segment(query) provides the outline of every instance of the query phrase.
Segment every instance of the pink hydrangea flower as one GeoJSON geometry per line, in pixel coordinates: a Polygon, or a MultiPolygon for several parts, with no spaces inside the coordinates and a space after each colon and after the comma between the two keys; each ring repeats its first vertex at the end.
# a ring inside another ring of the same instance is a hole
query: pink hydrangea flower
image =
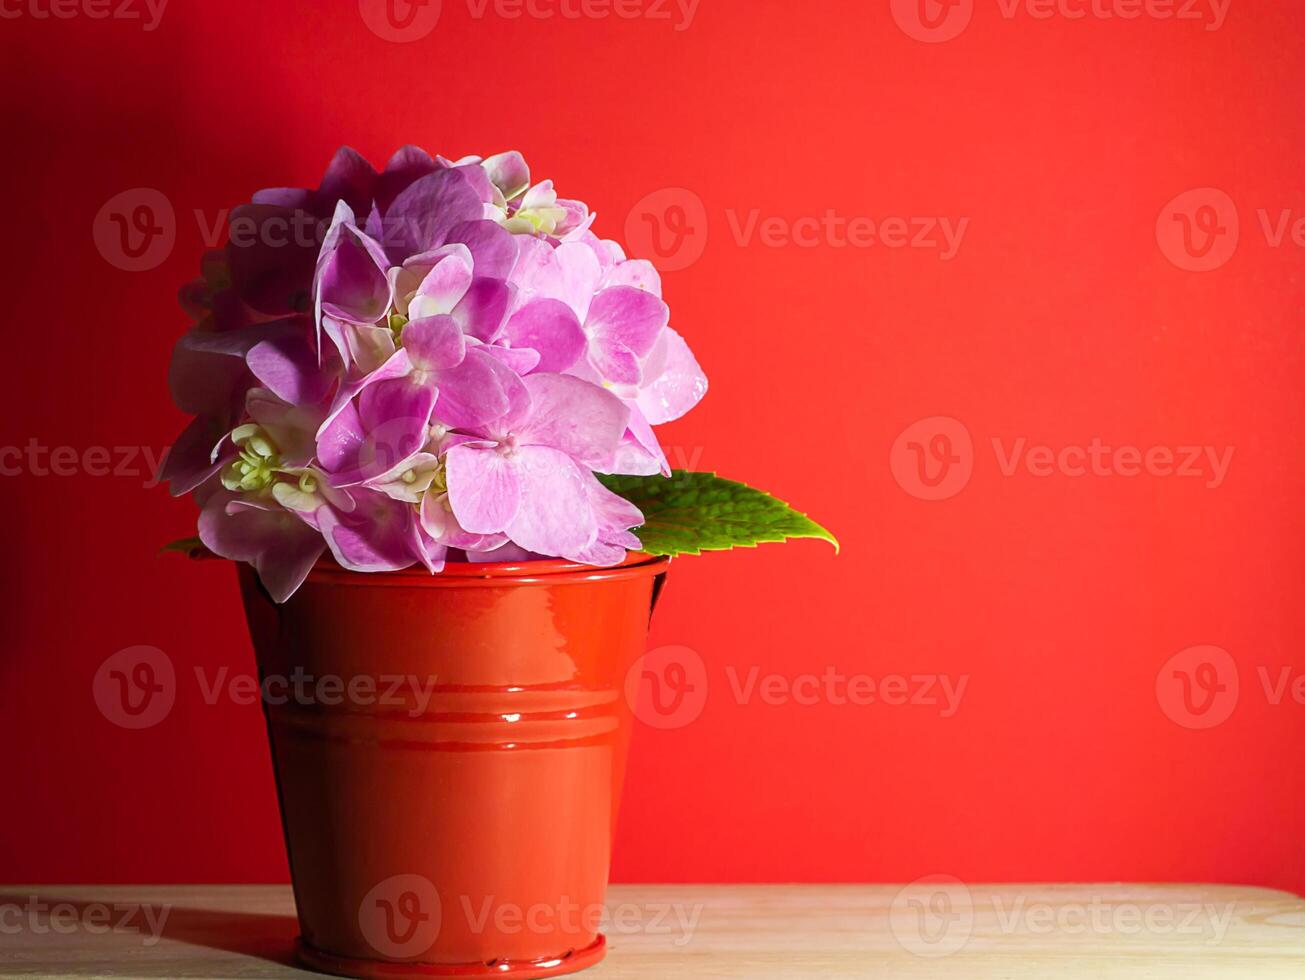
{"type": "Polygon", "coordinates": [[[176,346],[169,382],[177,405],[195,417],[170,451],[165,473],[175,494],[194,493],[202,508],[199,536],[212,552],[253,565],[277,602],[290,597],[324,553],[349,570],[375,572],[420,565],[437,574],[447,560],[517,561],[550,556],[593,565],[616,565],[638,546],[639,510],[603,486],[595,474],[670,472],[653,427],[680,417],[705,395],[707,380],[682,337],[672,329],[657,270],[592,233],[595,217],[583,203],[558,197],[551,181],[535,182],[521,153],[449,160],[406,146],[379,173],[352,149],[339,150],[317,189],[269,188],[232,213],[232,242],[203,259],[202,277],[181,290],[182,305],[196,322],[176,346]]]}

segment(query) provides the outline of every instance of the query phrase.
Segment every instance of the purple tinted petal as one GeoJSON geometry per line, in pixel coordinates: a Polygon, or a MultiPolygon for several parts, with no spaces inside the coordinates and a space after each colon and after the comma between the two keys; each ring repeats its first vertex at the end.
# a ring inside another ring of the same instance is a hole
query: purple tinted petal
{"type": "Polygon", "coordinates": [[[517,389],[522,389],[522,383],[512,370],[479,348],[470,348],[461,364],[451,369],[440,372],[438,380],[439,396],[434,411],[440,422],[453,428],[478,428],[509,413],[516,399],[517,389]]]}
{"type": "Polygon", "coordinates": [[[565,213],[565,217],[559,222],[555,230],[555,236],[564,241],[581,240],[592,225],[596,218],[596,214],[591,213],[583,202],[573,200],[559,199],[556,203],[565,213]]]}
{"type": "Polygon", "coordinates": [[[344,472],[352,469],[366,434],[354,402],[348,400],[332,417],[318,434],[316,446],[317,458],[327,473],[344,472]]]}
{"type": "Polygon", "coordinates": [[[561,301],[552,299],[536,299],[515,312],[507,324],[507,337],[515,348],[529,348],[539,353],[538,369],[545,372],[562,372],[572,366],[585,350],[586,338],[578,320],[570,307],[561,301]]]}
{"type": "Polygon", "coordinates": [[[465,333],[487,343],[496,338],[502,327],[513,298],[513,288],[501,279],[477,278],[471,282],[470,286],[452,313],[465,333]]]}
{"type": "Polygon", "coordinates": [[[571,376],[556,374],[536,373],[522,380],[531,400],[530,418],[514,431],[521,444],[552,447],[569,455],[578,461],[593,463],[609,459],[617,447],[629,422],[630,410],[620,399],[599,387],[571,376]]]}
{"type": "Polygon", "coordinates": [[[357,505],[353,514],[346,517],[329,512],[320,517],[322,532],[334,557],[340,565],[352,571],[369,572],[396,570],[411,566],[418,560],[412,549],[412,524],[416,517],[411,506],[377,493],[361,491],[355,494],[357,505]]]}
{"type": "Polygon", "coordinates": [[[222,489],[209,498],[199,519],[199,536],[208,549],[223,557],[252,564],[268,592],[277,603],[282,603],[298,589],[326,547],[320,535],[293,514],[280,509],[229,506],[238,502],[236,495],[222,489]]]}
{"type": "Polygon", "coordinates": [[[436,574],[443,570],[448,552],[448,547],[434,540],[424,529],[421,523],[417,520],[412,520],[409,525],[411,550],[416,557],[432,574],[436,574]]]}
{"type": "Polygon", "coordinates": [[[393,264],[399,264],[409,256],[430,250],[444,244],[451,229],[464,222],[479,219],[482,213],[482,197],[463,170],[454,168],[436,171],[418,179],[397,196],[385,216],[384,244],[393,264]]]}
{"type": "Polygon", "coordinates": [[[466,340],[461,328],[455,319],[447,314],[411,320],[403,329],[402,342],[414,367],[419,370],[431,372],[452,368],[461,363],[466,355],[466,340]]]}
{"type": "Polygon", "coordinates": [[[319,402],[325,398],[335,380],[335,371],[339,364],[338,360],[321,361],[308,335],[302,334],[298,336],[283,335],[262,341],[251,348],[246,358],[247,364],[260,383],[286,402],[296,405],[319,402]]]}
{"type": "Polygon", "coordinates": [[[305,211],[271,205],[251,204],[233,208],[229,222],[230,238],[226,249],[234,294],[254,309],[269,315],[282,315],[307,309],[322,237],[319,220],[305,211]]]}
{"type": "Polygon", "coordinates": [[[518,375],[523,377],[537,368],[541,355],[532,348],[513,348],[496,345],[486,345],[483,350],[518,375]]]}
{"type": "Polygon", "coordinates": [[[473,256],[475,275],[507,280],[512,274],[517,262],[519,250],[517,238],[494,221],[476,220],[458,225],[450,230],[447,242],[465,244],[473,256]]]}
{"type": "Polygon", "coordinates": [[[368,161],[350,147],[341,147],[331,161],[318,189],[318,197],[328,202],[344,200],[356,214],[366,213],[371,203],[373,189],[378,174],[368,161]]]}
{"type": "Polygon", "coordinates": [[[494,187],[478,158],[473,157],[460,161],[454,165],[454,169],[463,176],[474,189],[482,203],[490,203],[494,198],[494,187]]]}
{"type": "Polygon", "coordinates": [[[640,358],[648,356],[669,319],[669,311],[665,303],[652,293],[629,286],[615,286],[604,289],[594,297],[585,326],[586,331],[600,341],[611,341],[629,350],[640,358]]]}
{"type": "Polygon", "coordinates": [[[254,388],[247,393],[245,409],[252,421],[263,427],[277,444],[284,466],[304,466],[311,460],[316,450],[315,434],[325,418],[324,405],[292,405],[285,402],[266,389],[254,388]]]}
{"type": "Polygon", "coordinates": [[[226,425],[214,419],[201,416],[194,418],[169,449],[159,479],[170,483],[170,493],[174,496],[180,496],[189,492],[216,474],[230,460],[231,450],[215,457],[214,451],[226,433],[226,425]]]}
{"type": "Polygon", "coordinates": [[[547,557],[529,552],[508,541],[495,549],[487,551],[468,550],[466,554],[467,561],[471,563],[509,563],[516,564],[547,557]]]}
{"type": "Polygon", "coordinates": [[[238,410],[243,400],[243,392],[253,380],[243,360],[236,357],[194,350],[187,343],[188,334],[179,341],[174,350],[169,369],[168,383],[175,403],[185,413],[199,415],[209,415],[225,419],[238,410]]]}
{"type": "Polygon", "coordinates": [[[520,476],[521,498],[519,511],[505,529],[512,541],[528,550],[547,555],[563,556],[580,552],[593,543],[597,532],[596,520],[584,488],[583,473],[569,455],[540,445],[518,449],[512,460],[520,476]]]}
{"type": "Polygon", "coordinates": [[[381,476],[421,450],[424,445],[436,396],[433,387],[415,384],[407,378],[384,381],[366,388],[358,397],[358,415],[364,434],[346,468],[335,472],[333,483],[337,486],[348,486],[381,476]]]}
{"type": "Polygon", "coordinates": [[[380,367],[367,375],[344,382],[339,386],[319,432],[323,430],[345,407],[350,401],[369,385],[382,381],[405,376],[411,372],[412,366],[407,351],[400,349],[380,367]]]}
{"type": "Polygon", "coordinates": [[[375,323],[387,313],[393,297],[390,282],[383,263],[371,239],[350,224],[341,228],[330,253],[325,251],[319,265],[316,285],[319,308],[323,314],[351,323],[364,324],[375,323]]]}
{"type": "Polygon", "coordinates": [[[460,525],[471,533],[490,534],[504,531],[516,516],[521,504],[521,486],[515,466],[498,449],[480,449],[463,445],[451,447],[446,456],[446,475],[450,502],[460,525]]]}
{"type": "MultiPolygon", "coordinates": [[[[473,281],[473,273],[470,254],[462,246],[444,253],[432,266],[422,280],[408,306],[408,315],[413,319],[451,313],[461,299],[465,296],[473,281]]],[[[401,274],[400,283],[407,276],[401,274]]]]}
{"type": "Polygon", "coordinates": [[[382,213],[387,211],[397,196],[415,181],[437,170],[436,162],[423,150],[410,144],[401,148],[391,157],[384,171],[376,180],[374,195],[376,204],[382,213]]]}

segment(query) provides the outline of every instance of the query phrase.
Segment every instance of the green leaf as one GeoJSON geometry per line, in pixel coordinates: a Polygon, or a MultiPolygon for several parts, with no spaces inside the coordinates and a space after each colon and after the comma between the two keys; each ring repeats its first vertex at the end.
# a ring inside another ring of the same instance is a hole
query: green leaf
{"type": "Polygon", "coordinates": [[[815,538],[830,542],[838,551],[838,542],[830,532],[784,502],[744,484],[720,478],[714,474],[675,470],[670,478],[659,476],[599,476],[604,485],[642,510],[646,523],[635,531],[642,542],[644,551],[653,555],[698,554],[703,551],[726,550],[738,547],[753,547],[762,542],[780,542],[793,538],[815,538]]]}
{"type": "Polygon", "coordinates": [[[179,553],[191,558],[209,557],[213,554],[204,545],[199,537],[177,539],[160,549],[160,554],[179,553]]]}

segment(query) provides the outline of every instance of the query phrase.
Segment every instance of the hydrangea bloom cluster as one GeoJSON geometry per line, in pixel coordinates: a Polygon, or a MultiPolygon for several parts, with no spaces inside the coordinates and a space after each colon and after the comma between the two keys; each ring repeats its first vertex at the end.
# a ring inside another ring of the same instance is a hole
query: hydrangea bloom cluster
{"type": "Polygon", "coordinates": [[[670,471],[652,427],[682,416],[704,396],[707,381],[682,337],[671,328],[656,269],[590,231],[594,217],[583,203],[559,198],[549,180],[535,184],[519,152],[451,161],[405,146],[379,174],[353,150],[340,149],[317,189],[266,189],[232,213],[229,245],[205,257],[202,277],[181,290],[182,304],[197,322],[176,346],[169,379],[177,406],[196,417],[174,444],[165,472],[175,495],[193,492],[201,505],[199,538],[215,554],[252,564],[277,602],[290,597],[327,549],[342,567],[363,573],[419,565],[437,574],[448,560],[495,561],[558,557],[593,565],[617,565],[638,543],[639,509],[604,488],[594,473],[646,475],[670,471]]]}

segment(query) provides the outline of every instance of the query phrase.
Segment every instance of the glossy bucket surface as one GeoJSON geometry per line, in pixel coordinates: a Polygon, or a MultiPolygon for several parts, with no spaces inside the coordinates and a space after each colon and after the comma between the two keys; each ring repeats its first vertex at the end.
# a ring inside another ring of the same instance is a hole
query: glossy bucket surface
{"type": "Polygon", "coordinates": [[[365,575],[320,563],[297,594],[281,607],[270,602],[250,569],[241,565],[242,590],[264,689],[264,703],[301,929],[299,959],[314,968],[350,976],[541,977],[573,972],[600,960],[605,948],[599,929],[632,715],[623,693],[626,673],[644,652],[649,614],[669,560],[633,555],[617,568],[599,569],[558,561],[510,565],[451,565],[437,577],[422,570],[365,575]]]}

